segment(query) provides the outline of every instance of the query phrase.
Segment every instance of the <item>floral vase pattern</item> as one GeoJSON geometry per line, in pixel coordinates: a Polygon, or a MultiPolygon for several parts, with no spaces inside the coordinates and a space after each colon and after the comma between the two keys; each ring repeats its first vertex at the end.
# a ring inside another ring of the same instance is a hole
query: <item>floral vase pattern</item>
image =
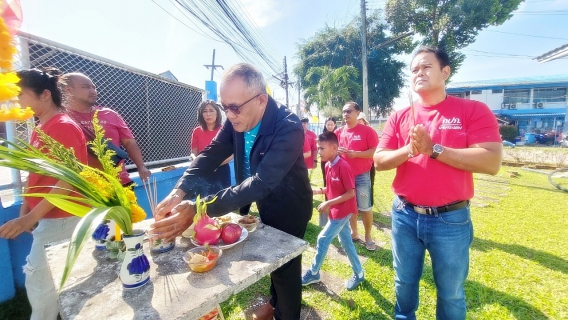
{"type": "Polygon", "coordinates": [[[126,253],[120,271],[120,278],[124,289],[132,289],[140,287],[146,284],[149,280],[149,273],[150,265],[148,260],[143,251],[143,244],[144,230],[133,230],[132,235],[124,235],[124,240],[126,247],[126,253]]]}
{"type": "Polygon", "coordinates": [[[92,238],[95,242],[95,248],[98,250],[104,250],[106,247],[106,242],[114,241],[115,233],[115,222],[112,220],[108,220],[104,219],[97,227],[93,233],[92,238]]]}

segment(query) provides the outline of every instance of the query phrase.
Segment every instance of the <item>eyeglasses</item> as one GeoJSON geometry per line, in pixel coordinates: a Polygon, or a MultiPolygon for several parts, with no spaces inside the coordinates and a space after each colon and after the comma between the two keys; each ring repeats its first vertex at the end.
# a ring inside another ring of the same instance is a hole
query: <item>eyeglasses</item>
{"type": "Polygon", "coordinates": [[[345,109],[347,110],[342,110],[342,113],[345,114],[350,114],[354,111],[356,110],[350,109],[345,109]]]}
{"type": "Polygon", "coordinates": [[[263,94],[264,93],[260,93],[238,106],[232,105],[226,106],[222,104],[221,105],[222,108],[226,115],[229,111],[230,111],[234,113],[236,115],[240,114],[240,108],[241,108],[248,103],[259,96],[263,94]]]}

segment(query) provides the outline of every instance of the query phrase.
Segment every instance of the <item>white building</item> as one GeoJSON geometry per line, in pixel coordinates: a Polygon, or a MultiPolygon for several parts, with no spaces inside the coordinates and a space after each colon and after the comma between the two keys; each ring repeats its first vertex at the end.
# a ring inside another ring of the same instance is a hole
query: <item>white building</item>
{"type": "Polygon", "coordinates": [[[565,124],[567,120],[567,107],[568,75],[559,75],[555,76],[549,76],[491,80],[451,83],[447,86],[447,93],[454,96],[480,101],[486,103],[498,118],[508,121],[518,127],[521,136],[529,132],[539,133],[550,132],[566,132],[568,128],[565,124]]]}

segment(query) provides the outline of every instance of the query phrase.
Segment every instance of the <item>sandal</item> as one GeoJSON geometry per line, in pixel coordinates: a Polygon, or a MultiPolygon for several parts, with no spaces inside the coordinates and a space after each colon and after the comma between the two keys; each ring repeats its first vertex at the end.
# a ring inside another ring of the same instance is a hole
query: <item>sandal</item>
{"type": "Polygon", "coordinates": [[[365,243],[362,239],[358,238],[353,238],[351,239],[354,244],[358,244],[365,245],[365,243]]]}
{"type": "Polygon", "coordinates": [[[374,251],[378,248],[377,247],[374,241],[369,241],[371,242],[363,242],[365,246],[365,248],[369,251],[374,251]]]}

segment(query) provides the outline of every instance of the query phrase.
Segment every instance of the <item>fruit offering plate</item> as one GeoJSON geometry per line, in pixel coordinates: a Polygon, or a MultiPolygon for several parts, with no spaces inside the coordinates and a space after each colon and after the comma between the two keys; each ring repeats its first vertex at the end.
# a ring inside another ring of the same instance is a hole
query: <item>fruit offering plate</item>
{"type": "MultiPolygon", "coordinates": [[[[225,244],[221,238],[215,245],[216,246],[223,250],[230,248],[240,243],[245,240],[248,236],[248,232],[245,228],[241,227],[242,231],[240,238],[235,242],[231,244],[225,244]]],[[[196,246],[202,246],[202,244],[199,244],[196,240],[192,234],[189,238],[192,243],[196,246]]]]}

